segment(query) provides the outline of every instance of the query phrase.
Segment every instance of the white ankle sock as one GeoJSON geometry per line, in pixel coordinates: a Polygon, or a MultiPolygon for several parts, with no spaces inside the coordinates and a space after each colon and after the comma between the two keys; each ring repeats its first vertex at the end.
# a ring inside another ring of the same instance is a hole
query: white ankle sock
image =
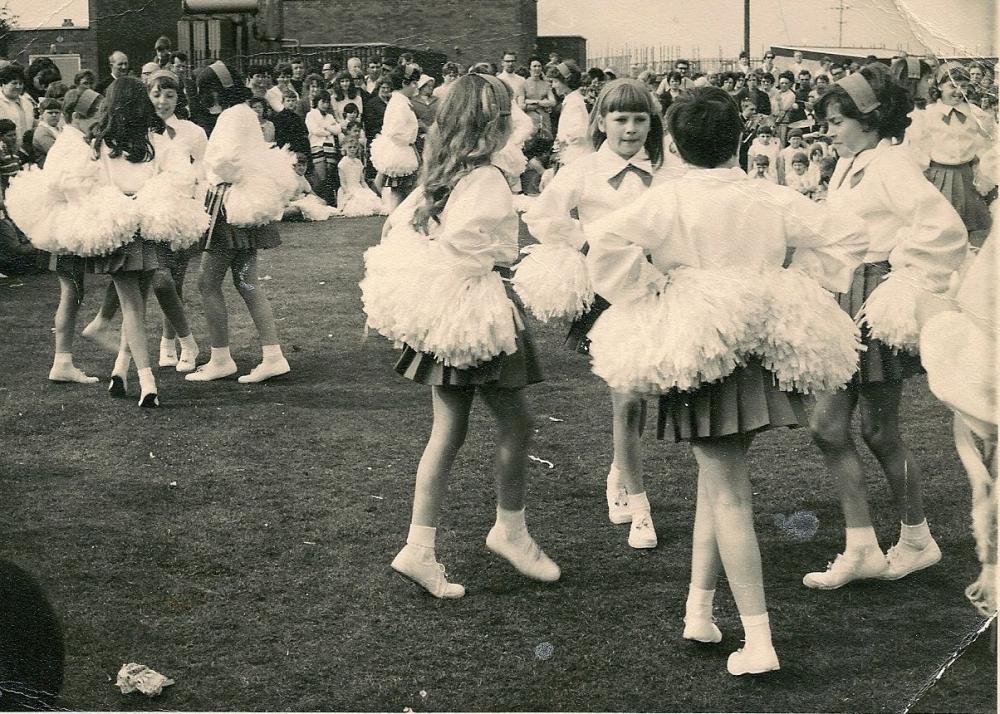
{"type": "Polygon", "coordinates": [[[197,343],[193,337],[193,334],[189,334],[188,336],[179,338],[182,348],[182,350],[194,352],[198,350],[198,346],[197,343]]]}
{"type": "Polygon", "coordinates": [[[73,368],[73,364],[72,353],[68,352],[56,352],[54,356],[53,367],[73,368]]]}
{"type": "Polygon", "coordinates": [[[909,525],[901,523],[899,543],[904,543],[914,548],[921,549],[927,546],[931,540],[931,536],[926,518],[922,523],[915,525],[909,525]]]}
{"type": "Polygon", "coordinates": [[[618,469],[613,462],[610,468],[607,479],[607,492],[610,493],[617,494],[618,490],[621,486],[620,481],[620,474],[618,469]]]}
{"type": "Polygon", "coordinates": [[[280,361],[283,357],[281,346],[276,344],[277,345],[262,345],[262,361],[280,361]]]}
{"type": "Polygon", "coordinates": [[[211,356],[210,361],[214,363],[229,363],[233,361],[230,351],[230,347],[226,346],[221,348],[211,347],[211,356]]]}
{"type": "Polygon", "coordinates": [[[151,368],[139,369],[138,374],[140,383],[140,387],[143,393],[154,393],[157,391],[155,379],[151,368]]]}
{"type": "Polygon", "coordinates": [[[712,617],[713,605],[715,590],[706,590],[698,588],[690,584],[686,604],[686,618],[692,617],[710,620],[712,617]]]}
{"type": "Polygon", "coordinates": [[[406,541],[408,545],[418,546],[429,549],[433,551],[435,547],[436,528],[411,524],[409,528],[409,532],[406,541]]]}
{"type": "Polygon", "coordinates": [[[866,527],[850,527],[846,528],[846,544],[845,551],[858,551],[865,550],[869,548],[879,548],[879,544],[873,526],[866,527]]]}
{"type": "Polygon", "coordinates": [[[119,352],[116,358],[112,372],[113,375],[126,379],[131,363],[131,354],[127,351],[119,351],[119,352]]]}
{"type": "Polygon", "coordinates": [[[747,649],[763,648],[772,646],[768,613],[758,615],[742,617],[740,617],[745,633],[745,645],[747,649]]]}
{"type": "Polygon", "coordinates": [[[497,524],[502,526],[508,534],[513,535],[526,530],[525,512],[525,508],[515,511],[506,510],[498,506],[497,509],[497,524]]]}
{"type": "Polygon", "coordinates": [[[646,514],[650,513],[650,505],[645,491],[634,494],[628,494],[628,511],[633,514],[646,513],[646,514]]]}

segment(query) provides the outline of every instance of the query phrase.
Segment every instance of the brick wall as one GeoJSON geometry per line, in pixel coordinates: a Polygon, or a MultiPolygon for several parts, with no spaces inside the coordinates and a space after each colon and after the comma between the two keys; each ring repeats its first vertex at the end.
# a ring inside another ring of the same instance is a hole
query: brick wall
{"type": "Polygon", "coordinates": [[[498,62],[505,50],[514,50],[523,61],[533,52],[537,34],[537,0],[478,0],[474,3],[467,0],[395,0],[391,2],[376,0],[284,0],[284,35],[286,39],[295,39],[304,44],[384,42],[393,45],[441,52],[464,66],[484,60],[498,62]]]}
{"type": "Polygon", "coordinates": [[[89,0],[90,26],[97,29],[97,66],[101,78],[109,74],[107,58],[113,50],[121,50],[129,56],[133,75],[138,76],[142,64],[152,59],[154,55],[153,46],[158,36],[167,35],[176,48],[177,34],[177,21],[182,17],[180,0],[89,0]]]}
{"type": "MultiPolygon", "coordinates": [[[[57,28],[40,30],[12,30],[7,37],[7,58],[18,62],[27,69],[30,55],[50,54],[51,45],[55,45],[60,54],[80,54],[81,68],[92,69],[98,67],[96,33],[93,29],[81,28],[57,28]]],[[[72,82],[72,76],[64,77],[64,81],[72,82]]]]}

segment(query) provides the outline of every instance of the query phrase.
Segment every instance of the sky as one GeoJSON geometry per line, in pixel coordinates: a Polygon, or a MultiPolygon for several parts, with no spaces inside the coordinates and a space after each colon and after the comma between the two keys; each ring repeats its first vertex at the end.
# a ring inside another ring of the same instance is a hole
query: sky
{"type": "MultiPolygon", "coordinates": [[[[606,55],[606,49],[619,50],[627,44],[633,47],[668,45],[678,47],[683,55],[698,47],[703,57],[735,55],[742,46],[743,4],[740,0],[538,0],[538,30],[541,35],[559,34],[582,35],[588,39],[588,54],[593,57],[606,55]]],[[[923,46],[938,54],[963,54],[996,55],[997,0],[845,0],[843,40],[844,46],[907,47],[917,53],[923,46]]],[[[838,46],[838,0],[751,0],[751,54],[758,57],[765,46],[785,44],[838,46]]],[[[87,0],[1,0],[20,18],[19,26],[58,26],[66,16],[81,24],[87,24],[87,0]]],[[[492,0],[468,0],[470,6],[492,0]]]]}

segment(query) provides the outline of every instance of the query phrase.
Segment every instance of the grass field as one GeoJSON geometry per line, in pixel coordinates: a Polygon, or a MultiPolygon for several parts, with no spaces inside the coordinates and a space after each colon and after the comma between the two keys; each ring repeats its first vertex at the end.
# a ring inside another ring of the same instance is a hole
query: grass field
{"type": "MultiPolygon", "coordinates": [[[[805,589],[800,577],[831,560],[842,543],[841,518],[833,488],[804,429],[764,434],[752,450],[758,532],[781,672],[754,680],[726,675],[724,658],[739,646],[740,624],[726,583],[720,583],[716,609],[725,638],[720,646],[694,646],[680,640],[695,489],[695,465],[687,448],[646,440],[647,484],[661,543],[653,552],[636,552],[626,545],[627,528],[607,523],[603,492],[610,451],[609,398],[582,358],[562,349],[560,328],[537,328],[548,381],[529,390],[538,423],[531,453],[555,465],[533,464],[527,521],[536,538],[563,569],[562,581],[550,587],[527,582],[486,550],[483,541],[493,519],[490,424],[480,406],[455,469],[439,534],[437,554],[469,592],[461,601],[439,602],[394,575],[387,566],[406,536],[415,466],[430,427],[428,391],[393,374],[392,347],[376,335],[363,340],[358,282],[363,249],[378,239],[376,218],[284,227],[285,246],[260,258],[292,374],[263,385],[189,384],[171,370],[160,371],[160,411],[108,398],[103,387],[56,385],[45,380],[52,352],[50,326],[59,294],[53,275],[0,279],[0,505],[0,554],[30,569],[47,589],[63,621],[68,649],[63,705],[88,710],[276,710],[847,711],[997,711],[994,657],[986,635],[921,699],[935,672],[982,622],[961,593],[978,572],[969,525],[969,489],[950,441],[950,416],[918,378],[906,388],[905,433],[926,473],[930,521],[945,556],[940,565],[897,583],[864,583],[827,593],[805,589]],[[121,695],[112,682],[120,665],[133,661],[149,665],[178,682],[157,699],[121,695]],[[815,513],[820,525],[814,537],[799,542],[776,524],[776,514],[815,513]]],[[[246,311],[227,285],[233,315],[233,352],[244,373],[260,358],[246,311]]],[[[897,533],[886,487],[869,459],[871,495],[881,542],[887,548],[897,533]]],[[[77,365],[106,378],[113,359],[79,340],[77,365]]],[[[186,300],[206,360],[207,335],[196,289],[186,300]]],[[[82,315],[93,316],[106,283],[90,279],[82,315]]],[[[153,301],[149,314],[151,336],[159,314],[153,301]]]]}

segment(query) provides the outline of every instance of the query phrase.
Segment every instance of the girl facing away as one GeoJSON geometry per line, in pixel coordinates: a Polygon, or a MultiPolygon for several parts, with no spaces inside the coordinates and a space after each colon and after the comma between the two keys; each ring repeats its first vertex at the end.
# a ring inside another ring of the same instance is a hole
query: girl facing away
{"type": "Polygon", "coordinates": [[[524,387],[543,379],[531,337],[524,325],[523,313],[502,278],[518,255],[518,221],[505,176],[490,160],[504,147],[511,133],[510,95],[504,83],[492,76],[470,74],[453,82],[430,130],[418,188],[388,217],[381,244],[366,252],[366,275],[361,285],[369,325],[404,346],[395,370],[406,378],[431,387],[433,414],[431,434],[417,469],[411,524],[405,545],[392,562],[392,568],[439,598],[458,598],[465,594],[463,586],[448,581],[435,553],[435,536],[451,467],[465,439],[472,404],[478,394],[497,421],[495,469],[497,496],[497,521],[485,540],[488,548],[510,562],[521,574],[544,583],[559,580],[560,568],[542,552],[525,527],[527,449],[532,427],[524,387]],[[459,307],[458,295],[466,296],[459,307]]]}

